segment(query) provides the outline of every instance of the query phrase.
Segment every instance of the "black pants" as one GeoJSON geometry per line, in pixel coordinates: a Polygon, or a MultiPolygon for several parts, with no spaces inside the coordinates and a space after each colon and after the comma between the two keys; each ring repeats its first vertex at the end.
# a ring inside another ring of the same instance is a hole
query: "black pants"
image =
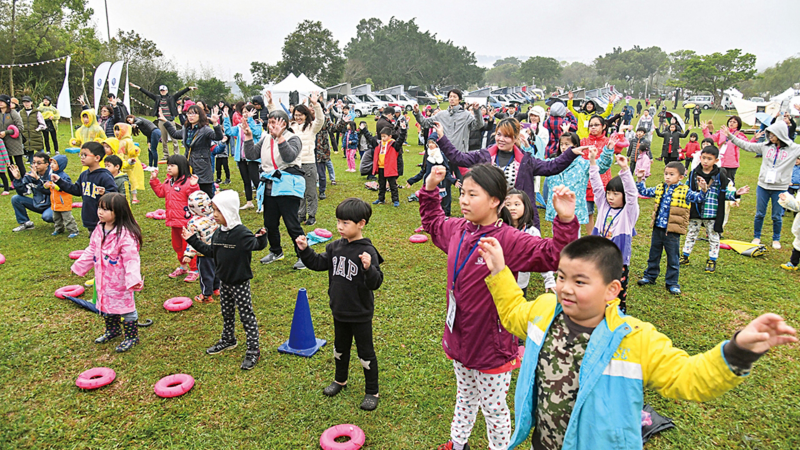
{"type": "Polygon", "coordinates": [[[397,183],[397,176],[387,177],[384,176],[384,169],[378,169],[378,176],[379,194],[378,199],[380,202],[384,202],[387,188],[386,187],[387,181],[391,192],[391,197],[393,202],[399,202],[399,197],[397,183]]]}
{"type": "MultiPolygon", "coordinates": [[[[9,158],[13,164],[15,164],[18,168],[22,178],[27,171],[25,164],[23,155],[10,156],[9,154],[9,158]]],[[[10,166],[7,170],[8,175],[10,180],[14,180],[14,178],[11,173],[10,166]]]]}
{"type": "Polygon", "coordinates": [[[209,198],[213,198],[214,196],[214,192],[215,188],[214,183],[198,183],[198,186],[200,190],[206,193],[209,197],[209,198]]]}
{"type": "MultiPolygon", "coordinates": [[[[701,126],[700,121],[700,115],[694,115],[693,126],[701,126]]],[[[688,120],[687,121],[688,123],[688,120]]]]}
{"type": "Polygon", "coordinates": [[[685,165],[687,176],[690,171],[693,158],[687,156],[685,160],[685,165]]]}
{"type": "Polygon", "coordinates": [[[441,200],[441,205],[446,216],[449,217],[451,216],[451,210],[452,196],[451,183],[445,180],[444,182],[445,188],[445,196],[441,200]]]}
{"type": "Polygon", "coordinates": [[[259,353],[259,333],[257,320],[253,311],[250,284],[249,280],[243,283],[235,285],[221,284],[220,303],[223,320],[223,330],[220,341],[231,343],[236,342],[235,331],[235,310],[238,309],[240,317],[246,336],[248,353],[259,353]]]}
{"type": "Polygon", "coordinates": [[[796,266],[800,265],[800,251],[797,250],[793,248],[792,253],[790,258],[790,262],[795,266],[796,266]]]}
{"type": "Polygon", "coordinates": [[[625,314],[627,310],[626,299],[627,301],[627,293],[629,274],[629,265],[623,265],[623,269],[622,274],[620,281],[622,285],[622,288],[618,296],[620,300],[619,309],[625,314]]]}
{"type": "Polygon", "coordinates": [[[326,162],[317,162],[316,164],[317,174],[318,176],[319,194],[325,194],[327,185],[326,176],[326,162]]]}
{"type": "Polygon", "coordinates": [[[330,130],[329,133],[331,144],[333,151],[338,152],[338,143],[340,135],[341,134],[337,131],[330,130]]]}
{"type": "Polygon", "coordinates": [[[373,343],[372,322],[354,323],[342,322],[334,319],[335,338],[334,342],[335,372],[335,381],[342,383],[348,381],[348,374],[350,354],[353,338],[355,338],[357,353],[364,371],[365,381],[365,393],[371,395],[379,394],[378,383],[378,365],[373,343]]]}
{"type": "Polygon", "coordinates": [[[223,169],[226,175],[226,180],[230,180],[230,171],[229,166],[228,157],[221,158],[215,158],[216,166],[216,178],[221,181],[221,176],[223,169]]]}
{"type": "Polygon", "coordinates": [[[294,240],[298,237],[305,234],[298,217],[298,213],[300,205],[300,198],[291,196],[265,196],[263,204],[264,222],[270,247],[270,252],[277,254],[282,254],[281,239],[279,225],[279,221],[282,216],[296,253],[299,258],[299,251],[294,240]]]}
{"type": "Polygon", "coordinates": [[[666,156],[662,159],[664,159],[665,166],[671,162],[675,161],[679,161],[677,157],[666,156]]]}
{"type": "Polygon", "coordinates": [[[202,293],[205,296],[209,296],[213,295],[214,291],[220,289],[220,281],[216,274],[215,260],[212,257],[198,256],[197,261],[197,265],[200,277],[200,281],[202,293]]]}
{"type": "Polygon", "coordinates": [[[243,181],[245,192],[246,201],[252,201],[254,185],[257,190],[259,182],[259,163],[254,161],[240,160],[237,164],[243,181]]]}
{"type": "Polygon", "coordinates": [[[726,173],[730,181],[732,181],[735,186],[735,179],[736,173],[738,170],[738,168],[725,168],[726,173]]]}
{"type": "Polygon", "coordinates": [[[44,123],[49,127],[42,131],[43,135],[44,143],[48,155],[51,151],[50,146],[50,138],[53,142],[53,148],[55,152],[59,152],[59,146],[57,138],[57,133],[50,119],[46,119],[44,123]]]}

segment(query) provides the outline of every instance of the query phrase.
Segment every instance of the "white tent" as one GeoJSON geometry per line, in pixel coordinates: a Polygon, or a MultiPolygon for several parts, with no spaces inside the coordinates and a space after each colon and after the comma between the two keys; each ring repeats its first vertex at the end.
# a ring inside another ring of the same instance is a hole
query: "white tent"
{"type": "Polygon", "coordinates": [[[773,96],[770,100],[772,101],[776,101],[780,102],[788,98],[792,98],[792,97],[796,96],[795,89],[791,87],[785,91],[777,95],[773,96]]]}
{"type": "Polygon", "coordinates": [[[780,102],[775,101],[763,102],[753,102],[739,98],[733,97],[731,99],[738,114],[744,123],[751,126],[755,125],[757,112],[765,112],[772,115],[778,112],[780,108],[780,102]]]}
{"type": "Polygon", "coordinates": [[[324,96],[325,90],[314,83],[303,74],[298,77],[291,73],[283,80],[275,85],[267,86],[267,90],[272,91],[274,101],[281,101],[284,105],[288,106],[289,100],[289,93],[295,91],[299,92],[300,101],[309,96],[311,92],[319,92],[324,96]]]}

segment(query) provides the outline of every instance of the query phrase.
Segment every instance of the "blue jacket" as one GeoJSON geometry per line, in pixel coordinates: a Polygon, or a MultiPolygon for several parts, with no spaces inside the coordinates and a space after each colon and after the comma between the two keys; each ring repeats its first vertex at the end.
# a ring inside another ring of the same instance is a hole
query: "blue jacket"
{"type": "Polygon", "coordinates": [[[791,180],[791,187],[796,188],[800,188],[800,165],[795,165],[793,168],[791,180]]]}
{"type": "MultiPolygon", "coordinates": [[[[229,136],[229,152],[233,154],[234,160],[238,163],[241,159],[241,153],[243,141],[240,137],[241,129],[237,126],[233,126],[230,117],[223,117],[223,128],[225,135],[229,136]]],[[[248,119],[248,123],[253,135],[253,142],[255,143],[259,142],[263,131],[262,125],[256,123],[252,117],[248,119]]],[[[260,162],[260,158],[254,161],[260,162]]]]}
{"type": "Polygon", "coordinates": [[[29,174],[25,174],[21,179],[13,179],[13,185],[16,191],[20,196],[24,196],[30,193],[33,196],[34,206],[50,208],[50,190],[44,187],[44,183],[50,180],[51,169],[48,165],[47,171],[37,179],[33,177],[29,174]]]}

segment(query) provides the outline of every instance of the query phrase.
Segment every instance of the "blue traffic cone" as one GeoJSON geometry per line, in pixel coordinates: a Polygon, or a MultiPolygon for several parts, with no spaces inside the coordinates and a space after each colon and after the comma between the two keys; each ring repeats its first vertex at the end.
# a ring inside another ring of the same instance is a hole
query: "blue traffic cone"
{"type": "Polygon", "coordinates": [[[306,290],[302,287],[298,292],[289,339],[278,347],[279,353],[287,353],[307,357],[313,356],[322,346],[326,345],[327,341],[322,339],[317,339],[315,336],[306,290]]]}

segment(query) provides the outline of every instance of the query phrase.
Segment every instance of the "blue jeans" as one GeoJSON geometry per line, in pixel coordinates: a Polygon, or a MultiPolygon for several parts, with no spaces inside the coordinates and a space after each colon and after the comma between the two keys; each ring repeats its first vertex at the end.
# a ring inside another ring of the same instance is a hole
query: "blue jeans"
{"type": "Polygon", "coordinates": [[[153,167],[158,167],[158,146],[161,140],[162,135],[160,130],[157,128],[152,131],[149,143],[149,161],[148,166],[153,167]]]}
{"type": "Polygon", "coordinates": [[[666,251],[667,259],[666,284],[667,288],[674,286],[679,286],[679,275],[680,235],[676,233],[667,233],[664,228],[654,227],[652,233],[651,244],[648,261],[648,266],[644,273],[644,277],[653,281],[657,280],[660,272],[660,265],[662,250],[666,251]]]}
{"type": "Polygon", "coordinates": [[[49,223],[54,223],[53,212],[49,205],[48,206],[40,207],[35,206],[33,198],[19,195],[14,195],[11,200],[17,222],[23,224],[30,221],[27,210],[29,210],[42,215],[42,220],[49,223]]]}
{"type": "Polygon", "coordinates": [[[757,209],[754,220],[754,238],[760,239],[765,216],[768,204],[771,200],[772,206],[773,241],[779,241],[781,233],[783,208],[778,204],[779,195],[786,191],[776,190],[767,190],[759,186],[757,189],[757,209]]]}
{"type": "Polygon", "coordinates": [[[334,167],[332,162],[333,161],[329,159],[326,163],[326,167],[328,171],[330,177],[330,181],[335,182],[335,174],[334,167]]]}

